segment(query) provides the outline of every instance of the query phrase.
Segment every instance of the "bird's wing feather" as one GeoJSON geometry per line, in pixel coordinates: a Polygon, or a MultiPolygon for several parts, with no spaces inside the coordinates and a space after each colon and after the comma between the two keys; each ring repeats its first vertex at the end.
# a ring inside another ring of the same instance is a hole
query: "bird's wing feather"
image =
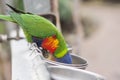
{"type": "Polygon", "coordinates": [[[25,33],[26,37],[29,38],[28,41],[32,41],[30,40],[31,38],[31,36],[36,36],[37,37],[44,38],[57,34],[57,31],[55,30],[57,30],[55,26],[49,21],[48,20],[36,15],[26,14],[11,13],[11,17],[20,25],[25,33]]]}
{"type": "Polygon", "coordinates": [[[25,24],[25,25],[28,29],[27,28],[28,32],[32,35],[35,35],[37,37],[44,38],[57,34],[57,30],[55,26],[49,21],[48,20],[36,15],[22,14],[21,16],[25,24]]]}

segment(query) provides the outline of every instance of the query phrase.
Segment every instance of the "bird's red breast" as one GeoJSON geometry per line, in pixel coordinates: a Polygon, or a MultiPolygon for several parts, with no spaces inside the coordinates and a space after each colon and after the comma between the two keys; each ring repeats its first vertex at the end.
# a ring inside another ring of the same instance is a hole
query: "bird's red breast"
{"type": "Polygon", "coordinates": [[[57,48],[58,47],[59,41],[56,37],[57,36],[50,36],[52,37],[45,38],[43,41],[41,46],[45,49],[49,51],[49,52],[53,54],[54,52],[57,48]]]}

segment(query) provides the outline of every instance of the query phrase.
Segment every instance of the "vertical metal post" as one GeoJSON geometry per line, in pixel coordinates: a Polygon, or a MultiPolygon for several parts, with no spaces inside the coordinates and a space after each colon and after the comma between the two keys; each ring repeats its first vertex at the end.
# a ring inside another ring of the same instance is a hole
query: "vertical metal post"
{"type": "MultiPolygon", "coordinates": [[[[11,78],[11,55],[9,42],[3,42],[5,43],[0,43],[0,69],[1,67],[0,72],[0,77],[2,74],[2,80],[10,80],[11,78]]],[[[0,8],[1,14],[6,14],[6,9],[5,5],[6,1],[4,0],[0,0],[0,8]]],[[[7,27],[7,22],[1,22],[5,25],[3,27],[5,31],[3,32],[6,33],[8,36],[8,31],[6,25],[7,27]]]]}
{"type": "Polygon", "coordinates": [[[59,12],[58,8],[59,4],[58,6],[58,0],[50,0],[51,2],[51,12],[53,12],[56,16],[56,24],[57,28],[61,31],[61,27],[60,23],[59,12]]]}

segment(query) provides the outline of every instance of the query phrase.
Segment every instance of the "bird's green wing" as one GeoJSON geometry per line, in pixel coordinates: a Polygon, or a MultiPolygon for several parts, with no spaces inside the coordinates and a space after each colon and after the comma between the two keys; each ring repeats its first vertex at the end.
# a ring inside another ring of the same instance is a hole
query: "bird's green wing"
{"type": "Polygon", "coordinates": [[[56,35],[57,31],[56,27],[49,21],[46,19],[42,17],[36,15],[22,14],[21,16],[25,24],[25,25],[28,29],[27,28],[28,32],[32,35],[35,35],[36,37],[45,38],[51,36],[56,35]]]}
{"type": "Polygon", "coordinates": [[[48,20],[36,15],[27,14],[23,14],[11,13],[11,17],[20,25],[25,33],[26,37],[29,42],[31,42],[31,38],[32,40],[31,36],[37,36],[35,37],[45,38],[56,34],[56,30],[57,30],[55,26],[49,21],[48,20]]]}

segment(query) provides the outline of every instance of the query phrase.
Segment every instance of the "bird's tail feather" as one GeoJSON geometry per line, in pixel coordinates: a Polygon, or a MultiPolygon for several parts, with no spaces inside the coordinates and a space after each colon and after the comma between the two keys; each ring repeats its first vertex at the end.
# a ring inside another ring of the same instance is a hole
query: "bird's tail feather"
{"type": "Polygon", "coordinates": [[[17,9],[8,4],[5,4],[15,12],[17,13],[21,13],[25,14],[25,12],[17,9]]]}
{"type": "Polygon", "coordinates": [[[5,4],[10,8],[14,11],[14,12],[22,14],[33,14],[29,12],[25,12],[21,10],[17,9],[12,6],[8,4],[5,4]]]}

